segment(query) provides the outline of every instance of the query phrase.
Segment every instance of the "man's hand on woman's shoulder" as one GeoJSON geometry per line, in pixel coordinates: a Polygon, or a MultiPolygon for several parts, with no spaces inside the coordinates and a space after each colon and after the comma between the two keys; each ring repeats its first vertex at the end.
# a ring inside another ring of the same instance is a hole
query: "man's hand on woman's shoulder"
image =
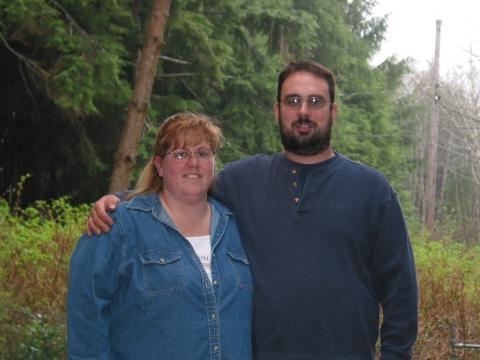
{"type": "Polygon", "coordinates": [[[91,210],[86,226],[86,232],[89,236],[93,233],[98,235],[102,233],[107,233],[110,229],[113,224],[113,220],[109,214],[115,210],[120,200],[117,196],[113,195],[105,195],[95,202],[91,210]]]}

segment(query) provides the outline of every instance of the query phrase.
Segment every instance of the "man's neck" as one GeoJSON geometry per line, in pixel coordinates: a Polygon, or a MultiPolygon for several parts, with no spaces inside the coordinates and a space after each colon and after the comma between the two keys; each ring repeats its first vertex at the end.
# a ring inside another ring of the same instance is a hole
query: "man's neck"
{"type": "Polygon", "coordinates": [[[285,153],[288,159],[294,162],[302,164],[313,164],[320,163],[327,160],[331,158],[335,155],[331,147],[329,146],[328,148],[317,154],[313,155],[309,155],[307,156],[295,154],[291,152],[287,151],[285,151],[285,153]]]}

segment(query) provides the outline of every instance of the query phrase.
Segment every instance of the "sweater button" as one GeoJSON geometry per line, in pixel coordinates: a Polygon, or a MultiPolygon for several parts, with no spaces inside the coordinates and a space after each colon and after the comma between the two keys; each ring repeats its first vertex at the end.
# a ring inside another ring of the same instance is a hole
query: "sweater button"
{"type": "Polygon", "coordinates": [[[292,169],[291,172],[291,173],[295,175],[297,172],[297,170],[296,169],[292,169]]]}
{"type": "Polygon", "coordinates": [[[299,197],[295,197],[294,200],[294,202],[298,204],[300,202],[300,198],[299,197]]]}
{"type": "Polygon", "coordinates": [[[298,185],[299,184],[295,181],[292,183],[293,187],[297,187],[298,185]]]}

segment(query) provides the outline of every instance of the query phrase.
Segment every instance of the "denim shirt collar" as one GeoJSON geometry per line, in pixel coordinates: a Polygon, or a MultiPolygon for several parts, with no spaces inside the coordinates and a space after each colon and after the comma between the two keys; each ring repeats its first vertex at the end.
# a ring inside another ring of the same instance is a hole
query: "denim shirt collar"
{"type": "MultiPolygon", "coordinates": [[[[154,193],[146,195],[139,195],[130,200],[126,206],[127,209],[136,210],[147,212],[151,212],[156,219],[162,223],[169,226],[178,231],[175,225],[160,201],[160,197],[158,193],[154,193]]],[[[225,229],[227,222],[228,216],[232,216],[235,214],[215,199],[208,197],[208,201],[212,209],[211,230],[211,239],[212,247],[214,247],[219,240],[225,229]]]]}

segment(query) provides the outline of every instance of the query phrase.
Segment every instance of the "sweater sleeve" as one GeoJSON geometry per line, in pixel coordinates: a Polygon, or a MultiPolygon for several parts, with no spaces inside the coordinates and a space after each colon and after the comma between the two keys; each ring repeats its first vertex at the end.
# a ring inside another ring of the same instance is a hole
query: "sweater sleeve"
{"type": "Polygon", "coordinates": [[[111,359],[109,336],[110,306],[112,298],[118,283],[118,276],[121,260],[122,248],[120,241],[122,237],[121,225],[118,221],[109,233],[90,237],[84,235],[78,242],[70,261],[70,266],[67,313],[68,319],[68,359],[75,360],[85,359],[94,360],[107,360],[111,359]]]}
{"type": "Polygon", "coordinates": [[[121,191],[112,193],[111,195],[113,195],[120,199],[120,201],[125,201],[127,197],[132,191],[133,190],[128,190],[126,191],[121,191]]]}
{"type": "Polygon", "coordinates": [[[396,193],[392,190],[388,199],[383,205],[383,212],[379,226],[376,246],[372,264],[372,274],[374,285],[378,300],[382,307],[383,313],[383,321],[380,332],[381,340],[381,360],[403,360],[412,358],[412,348],[416,339],[418,327],[418,290],[414,257],[404,218],[396,193]]]}
{"type": "Polygon", "coordinates": [[[227,172],[224,168],[216,177],[214,185],[210,188],[209,194],[224,204],[232,210],[232,205],[230,199],[227,195],[228,195],[227,184],[227,172]]]}

